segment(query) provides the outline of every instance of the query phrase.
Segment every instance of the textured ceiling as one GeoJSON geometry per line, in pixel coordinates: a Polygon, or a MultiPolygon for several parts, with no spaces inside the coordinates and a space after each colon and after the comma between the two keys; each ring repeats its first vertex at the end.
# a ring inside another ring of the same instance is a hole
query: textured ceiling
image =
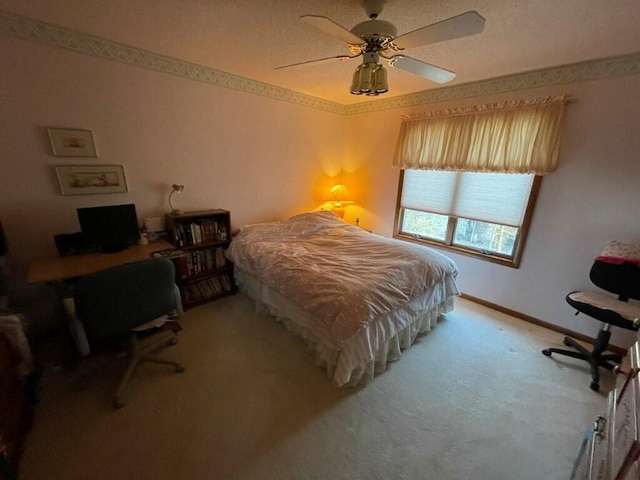
{"type": "MultiPolygon", "coordinates": [[[[371,101],[371,97],[349,95],[348,90],[352,74],[360,60],[281,70],[274,70],[276,66],[348,53],[347,45],[299,20],[300,15],[311,14],[327,16],[347,29],[368,18],[359,0],[148,0],[0,0],[0,9],[223,71],[343,104],[371,101]]],[[[405,51],[409,56],[457,72],[456,80],[446,85],[455,85],[571,63],[640,52],[640,0],[388,0],[380,19],[392,22],[401,34],[473,9],[486,18],[485,30],[481,34],[405,51]]],[[[433,89],[441,86],[397,69],[388,69],[389,93],[376,98],[381,99],[433,89]]]]}

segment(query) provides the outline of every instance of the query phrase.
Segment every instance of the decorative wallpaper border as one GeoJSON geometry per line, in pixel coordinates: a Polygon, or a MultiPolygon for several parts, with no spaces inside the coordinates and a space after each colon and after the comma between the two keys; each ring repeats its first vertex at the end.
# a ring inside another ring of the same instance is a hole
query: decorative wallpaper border
{"type": "Polygon", "coordinates": [[[144,50],[92,35],[68,29],[4,11],[0,11],[0,32],[6,35],[65,49],[121,63],[140,67],[222,87],[233,89],[335,113],[344,114],[344,105],[253,80],[175,58],[144,50]]]}
{"type": "Polygon", "coordinates": [[[356,114],[439,102],[478,96],[613,77],[640,74],[640,52],[621,56],[582,62],[510,75],[502,77],[429,90],[412,94],[349,105],[333,102],[253,80],[175,58],[155,53],[88,34],[68,29],[4,11],[0,11],[0,31],[5,35],[45,44],[121,63],[140,67],[218,86],[237,90],[291,103],[344,115],[356,114]]]}
{"type": "Polygon", "coordinates": [[[520,73],[496,78],[447,87],[365,103],[345,106],[345,115],[354,114],[440,102],[472,97],[550,86],[573,83],[604,78],[640,74],[640,52],[621,56],[582,62],[520,73]]]}

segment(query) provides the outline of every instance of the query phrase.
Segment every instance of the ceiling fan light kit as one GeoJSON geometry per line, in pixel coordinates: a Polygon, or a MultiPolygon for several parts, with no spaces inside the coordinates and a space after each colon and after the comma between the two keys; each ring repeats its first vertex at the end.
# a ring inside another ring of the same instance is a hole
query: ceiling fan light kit
{"type": "Polygon", "coordinates": [[[354,73],[350,90],[351,94],[359,95],[364,94],[371,96],[375,96],[384,93],[388,92],[387,73],[382,64],[364,63],[357,67],[354,73]]]}
{"type": "Polygon", "coordinates": [[[456,73],[407,56],[402,53],[405,49],[431,44],[477,34],[483,32],[485,19],[473,10],[418,29],[397,37],[397,28],[391,22],[376,19],[384,7],[384,0],[363,0],[364,7],[370,19],[360,23],[348,30],[326,17],[313,15],[302,15],[302,20],[332,36],[346,42],[352,55],[341,55],[275,67],[279,69],[311,65],[323,63],[348,60],[363,55],[363,63],[356,68],[351,82],[350,93],[357,95],[365,94],[373,96],[388,92],[387,72],[379,62],[379,57],[386,59],[391,66],[440,84],[454,80],[456,73]]]}
{"type": "Polygon", "coordinates": [[[363,63],[359,65],[353,75],[350,93],[357,95],[365,94],[370,96],[374,96],[388,92],[387,72],[382,65],[378,63],[378,54],[374,52],[365,52],[363,59],[363,63]]]}

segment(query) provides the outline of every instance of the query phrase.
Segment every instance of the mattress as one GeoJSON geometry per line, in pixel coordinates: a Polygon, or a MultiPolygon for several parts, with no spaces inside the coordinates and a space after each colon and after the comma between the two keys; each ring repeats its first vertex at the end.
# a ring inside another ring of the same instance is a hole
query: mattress
{"type": "Polygon", "coordinates": [[[453,261],[433,249],[375,235],[348,224],[329,212],[321,211],[297,215],[286,220],[244,227],[231,243],[226,255],[234,264],[237,284],[240,290],[255,300],[259,308],[273,315],[294,333],[303,338],[316,354],[316,362],[325,368],[335,386],[355,385],[366,381],[385,369],[386,363],[399,357],[402,350],[410,347],[417,335],[427,333],[436,324],[438,316],[450,311],[459,292],[455,280],[458,269],[453,261]]]}

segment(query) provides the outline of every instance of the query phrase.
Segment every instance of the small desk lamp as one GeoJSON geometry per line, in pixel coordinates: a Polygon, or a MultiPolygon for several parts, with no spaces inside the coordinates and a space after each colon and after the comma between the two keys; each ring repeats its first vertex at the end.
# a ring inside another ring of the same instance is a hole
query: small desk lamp
{"type": "Polygon", "coordinates": [[[184,185],[182,185],[172,184],[172,189],[169,196],[168,202],[171,209],[171,214],[173,214],[178,215],[183,213],[182,209],[178,209],[174,208],[172,201],[172,197],[177,191],[177,193],[181,193],[184,189],[184,185]]]}

